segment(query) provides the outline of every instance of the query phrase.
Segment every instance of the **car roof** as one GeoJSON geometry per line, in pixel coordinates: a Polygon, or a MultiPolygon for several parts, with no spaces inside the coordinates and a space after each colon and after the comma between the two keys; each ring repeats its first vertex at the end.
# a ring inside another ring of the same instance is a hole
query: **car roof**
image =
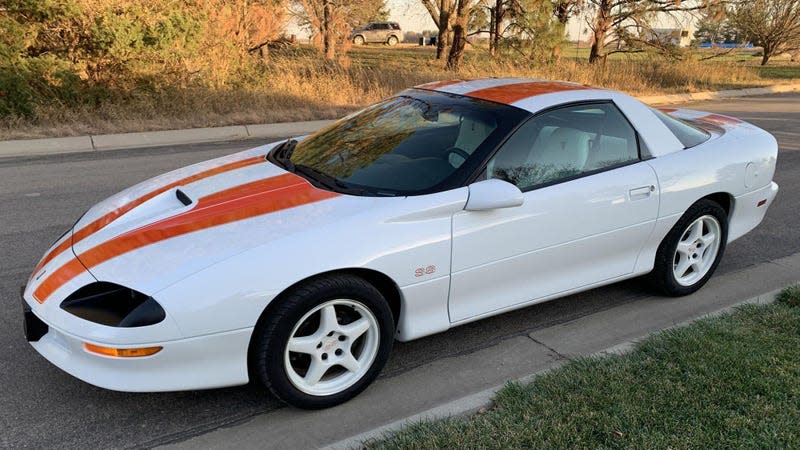
{"type": "Polygon", "coordinates": [[[458,79],[432,82],[419,85],[414,88],[465,96],[513,106],[534,114],[552,107],[578,102],[593,101],[613,101],[629,119],[635,117],[636,125],[652,156],[659,156],[684,149],[675,135],[640,101],[624,93],[573,82],[520,78],[483,78],[470,80],[458,79]]]}
{"type": "Polygon", "coordinates": [[[467,96],[509,105],[515,104],[532,97],[549,94],[565,93],[575,91],[586,91],[587,97],[592,97],[597,93],[588,91],[608,91],[588,85],[563,81],[542,80],[525,78],[484,78],[468,80],[458,79],[432,82],[416,86],[416,88],[467,96]]]}

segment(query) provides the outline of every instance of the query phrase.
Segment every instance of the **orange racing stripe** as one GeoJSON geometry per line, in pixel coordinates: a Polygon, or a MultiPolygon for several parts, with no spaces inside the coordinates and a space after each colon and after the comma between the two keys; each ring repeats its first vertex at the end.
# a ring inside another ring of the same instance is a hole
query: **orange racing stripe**
{"type": "Polygon", "coordinates": [[[111,259],[136,249],[178,236],[205,229],[335,197],[340,194],[315,188],[304,179],[292,174],[285,174],[235,187],[201,198],[195,207],[188,211],[139,228],[120,235],[82,253],[78,257],[53,272],[34,292],[34,298],[42,304],[56,290],[81,273],[111,259]]]}
{"type": "Polygon", "coordinates": [[[173,188],[216,175],[265,161],[264,156],[255,156],[214,167],[180,179],[158,188],[98,218],[81,229],[74,232],[71,239],[67,238],[60,244],[52,249],[42,258],[34,269],[31,278],[37,273],[48,263],[57,256],[67,250],[75,243],[82,241],[126,213],[156,196],[173,188]]]}
{"type": "Polygon", "coordinates": [[[562,82],[524,82],[520,83],[514,83],[485,88],[469,92],[463,95],[475,98],[506,104],[510,104],[532,96],[565,91],[591,89],[591,86],[580,85],[562,82]]]}

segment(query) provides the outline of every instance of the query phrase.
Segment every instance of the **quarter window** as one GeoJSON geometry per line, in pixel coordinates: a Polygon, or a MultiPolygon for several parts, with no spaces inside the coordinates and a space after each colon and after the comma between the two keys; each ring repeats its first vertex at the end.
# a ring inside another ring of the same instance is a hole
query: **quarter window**
{"type": "Polygon", "coordinates": [[[521,126],[508,140],[487,165],[486,177],[506,180],[516,185],[523,191],[634,162],[639,159],[637,139],[635,131],[624,117],[612,103],[599,103],[563,107],[537,115],[521,126]]]}

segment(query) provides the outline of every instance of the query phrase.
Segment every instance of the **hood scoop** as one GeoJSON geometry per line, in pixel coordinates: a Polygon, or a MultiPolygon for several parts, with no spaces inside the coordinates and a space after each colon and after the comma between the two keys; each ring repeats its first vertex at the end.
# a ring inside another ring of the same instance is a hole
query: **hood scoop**
{"type": "Polygon", "coordinates": [[[110,232],[115,235],[155,222],[193,208],[196,202],[193,198],[194,197],[189,190],[182,186],[177,188],[166,191],[150,199],[127,212],[106,226],[103,231],[110,232]]]}
{"type": "Polygon", "coordinates": [[[188,206],[192,204],[193,202],[190,198],[184,191],[179,188],[178,187],[175,191],[175,193],[177,198],[183,205],[188,206]]]}

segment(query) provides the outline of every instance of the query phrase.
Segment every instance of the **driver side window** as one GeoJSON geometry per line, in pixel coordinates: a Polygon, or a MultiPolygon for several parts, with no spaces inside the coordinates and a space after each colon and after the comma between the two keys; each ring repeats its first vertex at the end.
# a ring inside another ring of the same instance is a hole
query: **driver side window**
{"type": "Polygon", "coordinates": [[[523,191],[564,181],[584,175],[628,164],[639,160],[638,146],[635,131],[615,106],[610,102],[562,107],[536,116],[521,126],[507,141],[487,165],[486,178],[498,178],[515,184],[523,191]]]}

